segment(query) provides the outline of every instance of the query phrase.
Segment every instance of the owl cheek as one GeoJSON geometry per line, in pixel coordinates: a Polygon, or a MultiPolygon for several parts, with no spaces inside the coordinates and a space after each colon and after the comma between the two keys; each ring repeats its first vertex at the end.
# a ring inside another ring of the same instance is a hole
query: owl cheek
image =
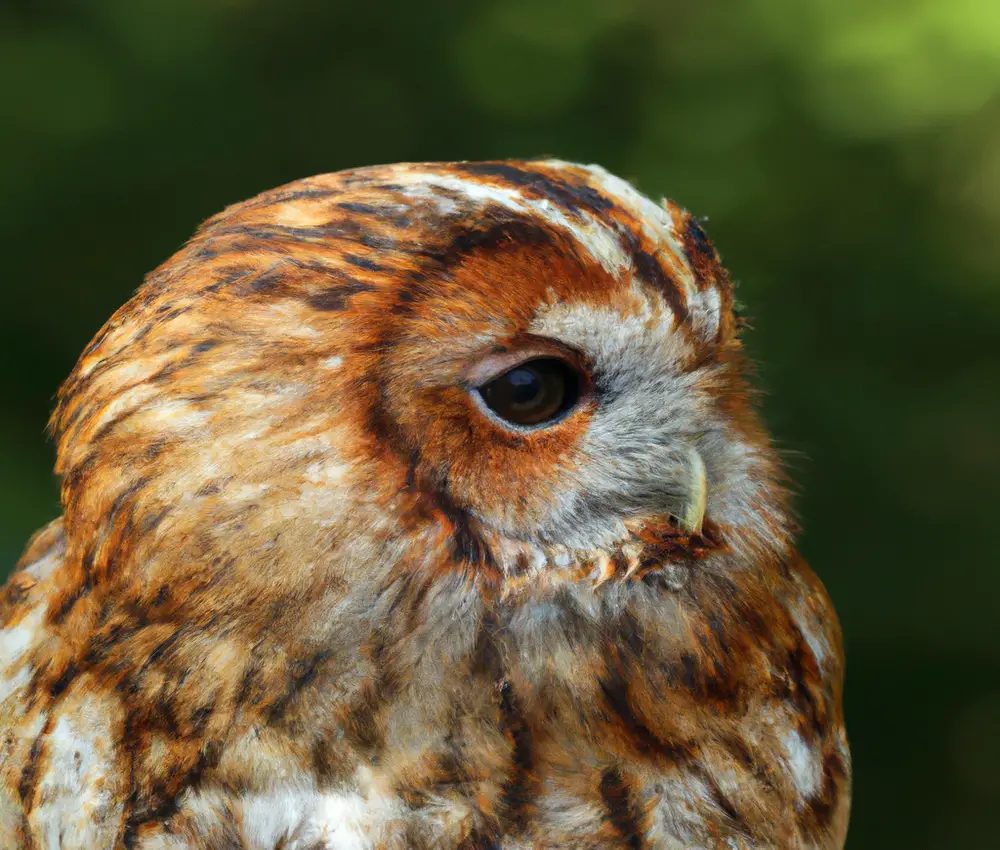
{"type": "Polygon", "coordinates": [[[425,440],[420,460],[423,481],[434,481],[434,486],[449,503],[471,514],[501,533],[523,539],[545,524],[559,500],[568,474],[574,477],[578,445],[587,425],[573,416],[551,428],[524,434],[504,432],[476,411],[471,411],[471,416],[461,422],[452,422],[440,432],[425,440]]]}
{"type": "Polygon", "coordinates": [[[547,472],[547,468],[536,460],[516,463],[521,458],[511,458],[502,453],[481,455],[453,465],[449,483],[455,499],[488,524],[512,536],[530,535],[533,528],[544,522],[548,507],[556,497],[557,484],[547,472]]]}

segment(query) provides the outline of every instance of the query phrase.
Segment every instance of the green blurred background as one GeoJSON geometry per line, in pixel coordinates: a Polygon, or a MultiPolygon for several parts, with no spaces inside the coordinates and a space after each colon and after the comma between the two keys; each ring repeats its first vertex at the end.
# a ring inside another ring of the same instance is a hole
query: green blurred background
{"type": "Polygon", "coordinates": [[[767,418],[802,484],[803,549],[833,594],[845,630],[848,652],[847,713],[857,776],[850,848],[983,848],[1000,846],[1000,536],[996,535],[1000,454],[1000,7],[998,0],[659,0],[455,0],[349,3],[299,0],[3,0],[0,9],[0,289],[3,376],[0,436],[0,572],[14,563],[28,534],[59,512],[50,448],[43,431],[54,393],[86,342],[151,269],[174,251],[202,219],[226,205],[302,175],[388,161],[552,155],[605,165],[653,195],[667,195],[704,216],[754,318],[746,343],[760,365],[767,418]]]}

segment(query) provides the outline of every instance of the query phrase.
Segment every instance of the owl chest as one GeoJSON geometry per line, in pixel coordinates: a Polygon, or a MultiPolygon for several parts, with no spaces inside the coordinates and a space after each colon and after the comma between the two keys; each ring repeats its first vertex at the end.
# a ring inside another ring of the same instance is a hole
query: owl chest
{"type": "Polygon", "coordinates": [[[503,682],[449,691],[450,706],[438,705],[431,694],[381,715],[367,753],[361,757],[344,728],[337,731],[341,751],[294,756],[305,736],[287,748],[280,763],[269,757],[280,745],[266,733],[240,748],[249,760],[235,771],[225,758],[218,772],[182,794],[177,811],[140,848],[204,850],[230,846],[250,850],[540,850],[571,847],[586,850],[639,847],[651,850],[689,848],[739,850],[780,847],[825,847],[823,832],[795,816],[806,798],[824,795],[836,802],[836,789],[827,783],[824,747],[799,737],[791,726],[767,730],[730,727],[730,737],[667,742],[662,727],[650,728],[639,709],[612,695],[588,712],[568,695],[541,706],[503,682]],[[252,790],[237,791],[236,773],[265,779],[252,790]],[[776,735],[778,746],[766,752],[756,743],[762,734],[776,735]],[[545,711],[543,723],[533,710],[545,711]]]}
{"type": "MultiPolygon", "coordinates": [[[[752,850],[767,848],[822,848],[839,846],[799,831],[792,823],[790,809],[777,807],[769,813],[767,824],[747,822],[741,809],[746,800],[728,801],[722,797],[733,789],[720,790],[705,770],[652,772],[641,779],[629,769],[608,769],[592,776],[583,765],[576,775],[536,774],[516,788],[508,780],[498,783],[491,801],[491,788],[434,787],[421,794],[392,792],[369,770],[358,770],[352,788],[318,790],[307,780],[249,794],[207,787],[185,794],[178,811],[162,828],[155,827],[135,846],[142,850],[212,850],[224,846],[249,850],[549,850],[568,847],[595,850],[641,847],[650,850],[679,850],[685,848],[752,850]]],[[[766,806],[766,798],[758,797],[756,807],[766,806]]]]}
{"type": "Polygon", "coordinates": [[[773,675],[754,677],[731,658],[728,668],[707,654],[649,653],[644,657],[568,625],[551,611],[540,611],[530,620],[508,624],[501,642],[483,640],[481,617],[468,635],[453,628],[418,644],[412,638],[349,667],[340,653],[280,715],[230,741],[219,765],[184,793],[166,828],[177,844],[149,843],[139,847],[197,850],[228,846],[258,850],[431,850],[544,850],[548,848],[708,848],[834,847],[842,808],[846,758],[835,717],[822,705],[827,700],[819,683],[783,684],[789,676],[776,666],[773,675]]]}
{"type": "Polygon", "coordinates": [[[651,850],[696,847],[750,850],[772,846],[731,830],[721,834],[717,823],[692,811],[692,787],[670,799],[679,806],[671,810],[663,798],[663,810],[644,814],[624,799],[620,785],[598,780],[592,800],[553,789],[546,799],[536,799],[528,810],[513,818],[482,811],[481,800],[464,800],[453,794],[428,795],[421,803],[369,789],[317,791],[291,787],[249,794],[232,795],[204,789],[186,797],[180,811],[164,829],[154,828],[135,846],[143,850],[213,850],[222,846],[247,850],[545,850],[570,847],[592,850],[614,850],[640,846],[651,850]]]}

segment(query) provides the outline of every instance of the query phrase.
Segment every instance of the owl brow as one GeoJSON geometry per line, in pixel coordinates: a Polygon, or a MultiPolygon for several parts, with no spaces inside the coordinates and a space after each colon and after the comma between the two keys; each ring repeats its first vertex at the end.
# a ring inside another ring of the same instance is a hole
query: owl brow
{"type": "Polygon", "coordinates": [[[725,274],[716,251],[698,220],[692,214],[687,214],[685,218],[682,239],[684,250],[689,263],[694,273],[697,287],[700,291],[717,282],[720,276],[725,274]]]}
{"type": "Polygon", "coordinates": [[[675,316],[677,324],[681,324],[688,318],[689,312],[685,294],[656,258],[642,247],[636,234],[624,230],[621,234],[621,240],[635,269],[641,278],[652,285],[662,294],[675,316]]]}
{"type": "MultiPolygon", "coordinates": [[[[615,211],[631,218],[627,210],[583,180],[571,182],[563,177],[505,162],[461,163],[453,167],[456,172],[472,176],[492,178],[492,185],[517,189],[528,199],[550,201],[566,212],[577,217],[582,211],[609,225],[638,274],[657,289],[667,301],[679,324],[687,320],[689,311],[685,293],[653,253],[643,247],[633,228],[608,221],[610,212],[615,211]]],[[[693,216],[687,216],[683,235],[685,252],[694,270],[700,290],[715,279],[714,270],[717,260],[708,238],[693,216]]]]}
{"type": "Polygon", "coordinates": [[[534,216],[514,213],[503,207],[486,207],[477,225],[462,228],[456,232],[451,240],[439,249],[426,251],[425,256],[437,269],[446,270],[459,263],[464,257],[477,252],[489,253],[510,245],[525,246],[551,245],[567,241],[552,228],[538,221],[534,216]]]}
{"type": "Polygon", "coordinates": [[[511,163],[497,162],[481,163],[460,163],[455,166],[455,170],[464,174],[493,178],[500,184],[519,189],[525,196],[535,200],[544,199],[551,201],[567,212],[575,214],[583,210],[598,216],[615,208],[616,204],[592,186],[583,181],[572,183],[567,179],[540,171],[521,168],[511,163]]]}

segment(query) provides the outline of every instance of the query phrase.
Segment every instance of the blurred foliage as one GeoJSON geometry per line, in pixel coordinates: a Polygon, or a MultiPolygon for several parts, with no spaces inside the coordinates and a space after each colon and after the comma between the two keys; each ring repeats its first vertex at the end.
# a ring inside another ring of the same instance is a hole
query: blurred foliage
{"type": "Polygon", "coordinates": [[[555,155],[605,166],[710,218],[709,227],[755,316],[747,344],[759,364],[767,416],[802,485],[803,548],[834,595],[845,629],[849,659],[847,703],[857,777],[851,849],[991,847],[1000,797],[1000,541],[996,532],[1000,462],[1000,5],[994,0],[705,0],[541,0],[336,3],[304,0],[4,0],[0,8],[0,202],[4,363],[0,428],[0,558],[10,566],[30,532],[59,511],[43,429],[56,388],[89,338],[151,268],[171,254],[207,214],[268,187],[308,174],[386,161],[555,155]]]}

